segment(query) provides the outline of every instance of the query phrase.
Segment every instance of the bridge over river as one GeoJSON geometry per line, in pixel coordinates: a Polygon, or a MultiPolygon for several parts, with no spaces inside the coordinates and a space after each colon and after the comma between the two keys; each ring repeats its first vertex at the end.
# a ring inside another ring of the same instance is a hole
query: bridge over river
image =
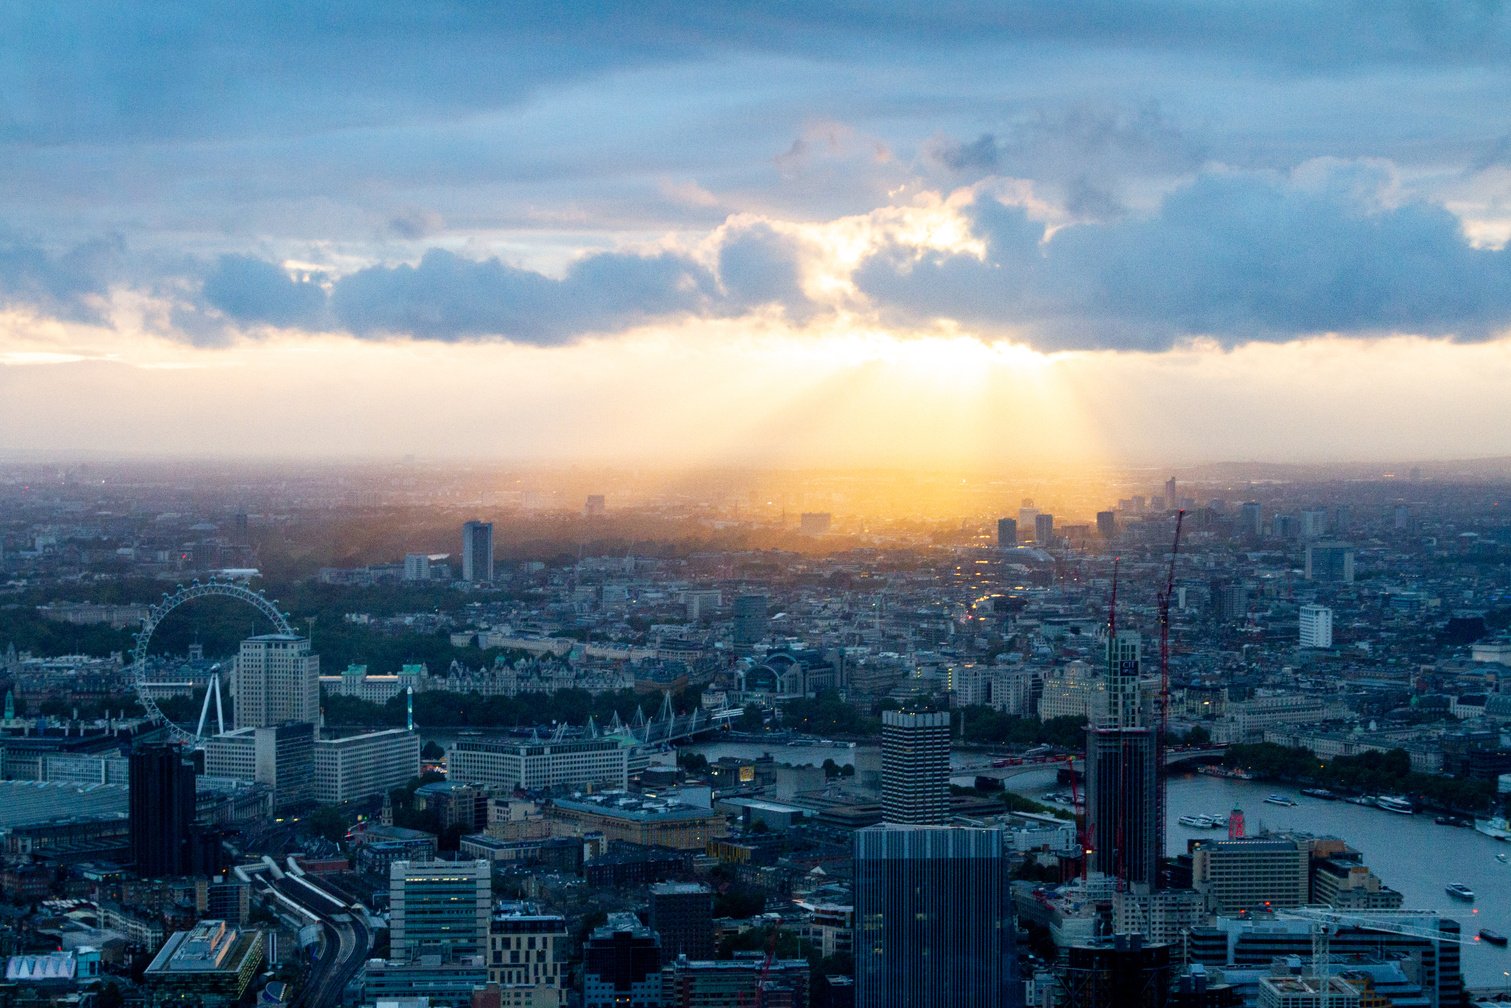
{"type": "MultiPolygon", "coordinates": [[[[1084,757],[1077,756],[1072,758],[1060,757],[1003,767],[996,766],[990,761],[974,764],[958,764],[952,767],[951,776],[956,778],[966,776],[1005,780],[1030,773],[1064,769],[1069,765],[1079,777],[1084,775],[1085,765],[1084,757]]],[[[1164,762],[1166,766],[1215,762],[1221,758],[1226,750],[1226,746],[1211,746],[1197,749],[1174,749],[1167,751],[1164,762]]]]}

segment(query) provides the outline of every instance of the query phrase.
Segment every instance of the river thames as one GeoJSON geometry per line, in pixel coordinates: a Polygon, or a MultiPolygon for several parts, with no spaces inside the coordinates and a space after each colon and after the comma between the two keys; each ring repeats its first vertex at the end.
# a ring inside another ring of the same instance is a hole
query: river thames
{"type": "MultiPolygon", "coordinates": [[[[1459,922],[1467,942],[1461,955],[1466,985],[1478,990],[1511,988],[1511,950],[1475,940],[1480,927],[1511,935],[1511,864],[1498,862],[1495,855],[1504,853],[1511,862],[1511,843],[1498,842],[1469,829],[1436,825],[1430,815],[1404,815],[1341,801],[1324,801],[1300,795],[1293,787],[1183,773],[1170,779],[1165,847],[1170,854],[1185,850],[1189,840],[1226,836],[1224,830],[1194,829],[1177,824],[1178,816],[1190,814],[1229,814],[1233,808],[1243,809],[1249,835],[1268,829],[1339,837],[1363,855],[1363,860],[1386,885],[1403,893],[1405,909],[1435,909],[1459,922]],[[1476,892],[1476,900],[1469,904],[1448,896],[1444,888],[1449,882],[1463,882],[1476,892]],[[1270,793],[1284,794],[1299,804],[1291,808],[1263,802],[1270,793]]],[[[768,751],[781,763],[820,765],[826,758],[842,765],[851,763],[857,750],[821,745],[791,746],[725,742],[691,747],[712,760],[724,755],[748,758],[768,751]]],[[[1053,768],[1010,778],[1006,783],[1014,791],[1037,799],[1058,788],[1053,768]]],[[[955,754],[956,766],[981,762],[979,754],[955,754]]],[[[956,778],[956,783],[970,784],[971,775],[956,778]]]]}

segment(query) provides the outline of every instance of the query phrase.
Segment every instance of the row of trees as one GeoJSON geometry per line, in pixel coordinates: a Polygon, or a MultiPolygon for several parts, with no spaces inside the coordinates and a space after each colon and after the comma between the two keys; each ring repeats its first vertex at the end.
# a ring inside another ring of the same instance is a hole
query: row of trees
{"type": "MultiPolygon", "coordinates": [[[[591,715],[605,728],[616,714],[627,724],[634,718],[637,708],[649,718],[655,716],[661,704],[661,696],[625,690],[595,694],[582,689],[565,689],[550,693],[532,693],[511,697],[429,690],[413,694],[416,725],[456,727],[503,727],[547,725],[557,721],[582,726],[591,715]]],[[[400,726],[405,724],[407,699],[402,693],[382,705],[350,697],[328,694],[324,699],[326,722],[335,725],[362,726],[400,726]]],[[[699,704],[700,687],[689,687],[680,694],[675,704],[681,711],[699,704]]]]}
{"type": "Polygon", "coordinates": [[[1070,750],[1084,749],[1086,735],[1085,718],[1073,716],[1052,718],[1042,721],[1036,717],[1007,714],[985,705],[972,705],[958,709],[964,722],[964,739],[974,743],[1025,746],[1048,744],[1070,750]]]}
{"type": "Polygon", "coordinates": [[[1224,757],[1224,764],[1248,770],[1257,776],[1303,784],[1313,784],[1350,793],[1377,794],[1403,794],[1419,798],[1434,807],[1461,811],[1481,811],[1488,807],[1495,790],[1494,781],[1464,779],[1412,772],[1409,753],[1398,748],[1384,752],[1368,751],[1324,759],[1305,747],[1288,747],[1270,743],[1230,745],[1224,757]]]}

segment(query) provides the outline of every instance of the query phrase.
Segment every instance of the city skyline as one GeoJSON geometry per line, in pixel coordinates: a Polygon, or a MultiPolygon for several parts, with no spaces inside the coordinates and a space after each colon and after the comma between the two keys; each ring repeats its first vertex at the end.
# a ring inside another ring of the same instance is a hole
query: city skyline
{"type": "Polygon", "coordinates": [[[1508,172],[1507,12],[1475,3],[1252,11],[1153,1],[1066,11],[1010,2],[929,12],[899,7],[432,10],[378,3],[260,12],[12,8],[0,17],[16,53],[0,82],[0,154],[13,181],[0,212],[0,431],[9,450],[285,457],[489,458],[682,466],[1101,464],[1469,458],[1511,454],[1497,399],[1511,373],[1508,172]],[[424,408],[395,408],[425,388],[424,408]]]}

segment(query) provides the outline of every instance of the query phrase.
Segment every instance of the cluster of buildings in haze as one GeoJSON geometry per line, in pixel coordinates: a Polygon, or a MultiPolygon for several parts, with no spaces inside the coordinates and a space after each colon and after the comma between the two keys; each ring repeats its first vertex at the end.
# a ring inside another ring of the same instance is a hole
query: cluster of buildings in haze
{"type": "Polygon", "coordinates": [[[1503,802],[1511,786],[1511,479],[1387,476],[1332,481],[1210,473],[1124,475],[1112,490],[968,484],[969,513],[887,519],[846,509],[870,477],[819,475],[767,497],[740,483],[655,498],[601,485],[551,492],[335,470],[223,479],[217,488],[111,466],[55,470],[0,468],[0,909],[1,1007],[276,1003],[384,1008],[657,1008],[995,1006],[1457,1005],[1488,994],[1487,970],[1498,910],[1486,899],[1478,917],[1408,900],[1411,885],[1370,868],[1383,839],[1260,824],[1261,808],[1196,814],[1182,797],[1199,784],[1246,801],[1261,776],[1280,806],[1299,790],[1375,803],[1385,833],[1403,810],[1438,816],[1452,836],[1511,839],[1503,802]]]}

